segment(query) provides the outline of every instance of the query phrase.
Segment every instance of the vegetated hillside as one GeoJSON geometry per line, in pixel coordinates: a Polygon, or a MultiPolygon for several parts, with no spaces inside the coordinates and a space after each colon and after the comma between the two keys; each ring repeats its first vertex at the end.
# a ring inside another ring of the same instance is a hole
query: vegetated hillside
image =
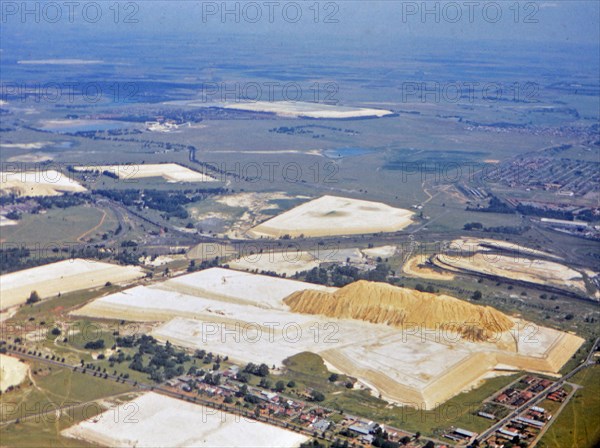
{"type": "Polygon", "coordinates": [[[475,305],[450,296],[420,292],[383,283],[360,280],[350,284],[332,293],[312,290],[297,291],[283,300],[295,312],[310,314],[321,314],[329,317],[358,319],[374,323],[381,323],[409,329],[417,325],[432,329],[443,329],[453,331],[470,340],[481,341],[508,330],[514,326],[514,322],[506,315],[491,307],[475,305]]]}

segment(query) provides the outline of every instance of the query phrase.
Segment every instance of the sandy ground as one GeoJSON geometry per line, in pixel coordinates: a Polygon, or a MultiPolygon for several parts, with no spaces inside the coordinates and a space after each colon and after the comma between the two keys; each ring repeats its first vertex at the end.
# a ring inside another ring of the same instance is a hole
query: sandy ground
{"type": "Polygon", "coordinates": [[[227,263],[231,268],[248,271],[270,271],[275,272],[280,275],[293,276],[296,272],[307,271],[319,266],[320,262],[311,253],[293,250],[291,250],[288,252],[266,252],[250,255],[250,254],[227,263]]]}
{"type": "Polygon", "coordinates": [[[412,257],[405,262],[402,268],[403,272],[409,275],[421,278],[435,280],[444,280],[442,281],[452,280],[455,278],[454,274],[444,271],[440,272],[426,266],[425,265],[429,257],[427,254],[421,254],[412,257]]]}
{"type": "Polygon", "coordinates": [[[54,156],[50,154],[43,153],[34,153],[19,155],[11,157],[6,161],[10,162],[15,162],[38,163],[53,160],[54,156]]]}
{"type": "Polygon", "coordinates": [[[165,265],[174,261],[183,260],[186,258],[185,255],[161,255],[154,258],[153,260],[151,256],[140,257],[139,261],[146,266],[159,267],[165,265]]]}
{"type": "Polygon", "coordinates": [[[353,263],[358,263],[365,262],[365,258],[361,251],[356,248],[340,249],[336,247],[324,247],[318,247],[312,251],[300,251],[293,247],[283,251],[276,251],[268,250],[261,253],[247,254],[228,263],[231,268],[240,270],[260,272],[263,271],[270,271],[275,272],[281,275],[292,276],[298,272],[306,271],[320,266],[321,263],[332,262],[345,263],[349,260],[353,263]]]}
{"type": "Polygon", "coordinates": [[[59,261],[58,262],[23,270],[0,276],[0,310],[25,303],[32,291],[37,291],[41,298],[46,298],[61,293],[65,293],[79,290],[104,286],[107,281],[114,283],[125,283],[145,275],[141,268],[132,266],[122,266],[90,260],[78,259],[59,261]]]}
{"type": "Polygon", "coordinates": [[[165,163],[163,164],[144,164],[102,165],[80,166],[73,168],[78,171],[107,171],[115,173],[120,179],[133,179],[155,177],[161,177],[168,182],[211,182],[217,180],[209,175],[195,171],[181,165],[173,163],[165,163]]]}
{"type": "Polygon", "coordinates": [[[309,439],[305,436],[273,426],[220,411],[193,404],[155,393],[149,392],[128,403],[119,406],[118,415],[115,409],[111,409],[98,416],[62,431],[61,435],[107,446],[132,447],[236,447],[264,447],[289,448],[296,447],[309,439]]]}
{"type": "MultiPolygon", "coordinates": [[[[253,192],[240,193],[217,197],[216,202],[232,208],[242,208],[246,210],[241,217],[236,218],[235,222],[225,234],[232,238],[241,239],[246,238],[246,233],[259,222],[267,219],[271,216],[264,213],[265,210],[278,210],[280,206],[270,201],[298,198],[304,198],[300,196],[293,197],[284,192],[261,193],[253,192]]],[[[194,214],[193,208],[191,211],[194,214]]]]}
{"type": "Polygon", "coordinates": [[[562,264],[539,259],[524,258],[521,254],[516,256],[478,253],[466,257],[453,256],[441,254],[432,258],[435,264],[446,269],[452,269],[510,278],[537,284],[550,285],[560,288],[570,288],[586,294],[586,289],[582,274],[562,264]]]}
{"type": "Polygon", "coordinates": [[[0,391],[4,392],[11,386],[19,385],[26,377],[28,370],[27,364],[20,362],[20,360],[16,358],[2,354],[0,354],[0,391]]]}
{"type": "Polygon", "coordinates": [[[393,245],[385,245],[387,246],[382,246],[364,249],[361,250],[362,253],[370,257],[374,258],[379,257],[384,258],[388,258],[394,256],[396,252],[397,247],[393,245]]]}
{"type": "Polygon", "coordinates": [[[459,250],[471,252],[498,250],[506,250],[517,253],[524,256],[543,256],[556,259],[561,259],[561,257],[545,252],[508,242],[504,241],[489,239],[481,239],[466,237],[465,237],[451,241],[449,248],[453,250],[459,250]]]}
{"type": "Polygon", "coordinates": [[[73,179],[64,174],[54,170],[40,170],[38,171],[4,172],[0,172],[0,190],[8,193],[12,192],[20,196],[56,196],[60,195],[64,192],[84,192],[88,190],[73,179]]]}
{"type": "MultiPolygon", "coordinates": [[[[309,287],[306,283],[215,268],[172,279],[149,287],[140,286],[98,299],[73,313],[82,316],[154,322],[165,322],[154,329],[151,334],[159,340],[190,348],[202,348],[223,355],[243,364],[250,362],[281,366],[285,358],[304,351],[318,353],[337,371],[356,377],[363,383],[392,402],[422,405],[429,409],[472,386],[485,375],[492,373],[498,364],[519,369],[555,373],[581,345],[582,339],[572,335],[514,320],[514,327],[483,342],[465,340],[441,324],[452,324],[445,319],[436,327],[409,322],[401,328],[353,319],[293,313],[283,300],[292,293],[309,287]]],[[[427,310],[421,310],[419,315],[427,316],[427,310]]],[[[325,289],[311,284],[310,288],[325,289]]],[[[331,292],[337,288],[326,288],[331,292]]]]}
{"type": "Polygon", "coordinates": [[[274,113],[280,116],[287,117],[296,117],[319,118],[339,119],[373,117],[381,117],[393,114],[390,110],[350,107],[314,103],[282,101],[278,102],[266,102],[258,101],[256,102],[223,104],[219,107],[239,110],[274,113]]]}
{"type": "Polygon", "coordinates": [[[18,223],[18,221],[16,220],[12,220],[2,215],[0,215],[0,227],[7,226],[17,225],[18,223]]]}
{"type": "Polygon", "coordinates": [[[411,217],[413,213],[407,210],[392,207],[382,203],[331,196],[326,195],[296,207],[251,229],[249,235],[256,237],[280,237],[287,234],[293,237],[302,235],[309,236],[323,236],[357,234],[385,232],[391,232],[403,229],[412,223],[411,217]]]}
{"type": "Polygon", "coordinates": [[[50,142],[33,142],[29,143],[4,143],[0,144],[0,148],[11,149],[24,149],[28,150],[33,149],[40,149],[52,143],[50,142]]]}

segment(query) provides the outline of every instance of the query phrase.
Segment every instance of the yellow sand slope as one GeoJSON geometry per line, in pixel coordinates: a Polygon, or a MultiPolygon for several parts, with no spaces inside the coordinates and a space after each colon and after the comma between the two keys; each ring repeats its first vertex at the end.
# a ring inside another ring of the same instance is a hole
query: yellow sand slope
{"type": "Polygon", "coordinates": [[[501,312],[490,307],[474,305],[450,296],[420,292],[383,283],[363,281],[356,281],[334,292],[306,290],[295,292],[283,300],[293,311],[308,314],[321,314],[329,317],[358,319],[374,323],[381,323],[401,327],[412,325],[419,325],[433,329],[451,329],[473,340],[484,340],[495,334],[507,331],[514,326],[514,321],[501,312]]]}

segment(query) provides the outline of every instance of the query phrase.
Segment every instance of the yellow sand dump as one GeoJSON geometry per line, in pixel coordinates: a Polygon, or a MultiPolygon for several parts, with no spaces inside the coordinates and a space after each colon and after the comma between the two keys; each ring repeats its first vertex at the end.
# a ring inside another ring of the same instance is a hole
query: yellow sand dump
{"type": "Polygon", "coordinates": [[[490,307],[474,305],[450,296],[420,292],[383,283],[363,281],[358,281],[332,292],[306,290],[295,292],[283,300],[294,312],[324,315],[328,317],[357,319],[373,323],[381,323],[403,328],[414,324],[433,329],[450,329],[471,340],[480,341],[485,340],[493,335],[507,331],[513,327],[514,323],[508,316],[490,307]]]}

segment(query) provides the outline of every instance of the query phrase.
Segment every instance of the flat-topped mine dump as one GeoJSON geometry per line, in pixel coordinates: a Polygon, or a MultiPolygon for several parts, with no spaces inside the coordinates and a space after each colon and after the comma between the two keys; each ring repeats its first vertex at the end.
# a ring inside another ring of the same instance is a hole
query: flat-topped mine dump
{"type": "Polygon", "coordinates": [[[275,102],[258,101],[245,103],[225,104],[224,108],[257,112],[267,112],[286,117],[303,117],[317,119],[321,118],[336,119],[367,118],[377,118],[393,114],[393,112],[388,110],[331,105],[320,103],[296,102],[283,101],[275,102]]]}
{"type": "Polygon", "coordinates": [[[211,107],[251,112],[270,113],[283,117],[321,119],[347,119],[378,118],[393,115],[392,111],[383,109],[343,106],[331,104],[318,103],[294,101],[259,101],[227,103],[208,103],[205,101],[174,101],[166,104],[191,107],[211,107]]]}
{"type": "Polygon", "coordinates": [[[165,163],[163,164],[133,164],[111,165],[98,165],[78,166],[73,168],[77,171],[86,172],[96,171],[101,173],[106,171],[115,175],[120,179],[135,179],[159,177],[164,179],[168,182],[174,183],[179,182],[212,182],[217,180],[210,175],[192,170],[184,166],[174,163],[165,163]]]}
{"type": "Polygon", "coordinates": [[[382,232],[392,232],[401,230],[413,223],[412,219],[413,213],[408,210],[392,207],[383,203],[326,195],[305,203],[260,224],[251,229],[248,234],[253,237],[268,237],[275,238],[285,236],[297,237],[303,235],[309,237],[377,233],[382,232]]]}
{"type": "Polygon", "coordinates": [[[142,277],[146,274],[141,268],[133,266],[123,266],[91,260],[79,259],[70,259],[14,272],[0,276],[0,310],[25,303],[33,291],[37,292],[41,299],[57,295],[80,290],[100,287],[109,282],[114,284],[125,283],[142,277]]]}
{"type": "Polygon", "coordinates": [[[66,192],[72,193],[83,192],[88,190],[75,180],[64,174],[55,170],[37,170],[39,171],[0,172],[0,193],[5,194],[13,194],[17,196],[30,197],[59,196],[66,192]]]}
{"type": "Polygon", "coordinates": [[[115,409],[110,409],[99,415],[66,429],[60,433],[64,436],[108,447],[196,447],[215,448],[244,447],[251,448],[260,447],[289,448],[296,447],[308,440],[306,436],[300,434],[223,411],[219,411],[152,392],[149,392],[115,409]],[[123,418],[114,418],[121,414],[123,418]]]}
{"type": "Polygon", "coordinates": [[[382,283],[360,281],[339,289],[273,277],[214,268],[171,279],[151,287],[137,287],[97,299],[73,313],[81,316],[146,321],[161,321],[151,334],[159,340],[194,349],[203,349],[226,356],[239,363],[263,363],[281,366],[286,358],[305,351],[319,354],[332,369],[355,377],[363,384],[392,402],[432,408],[475,384],[498,367],[503,369],[526,370],[556,374],[584,341],[571,334],[536,326],[536,338],[531,338],[530,323],[506,315],[492,308],[471,304],[453,297],[419,292],[382,283]]]}

